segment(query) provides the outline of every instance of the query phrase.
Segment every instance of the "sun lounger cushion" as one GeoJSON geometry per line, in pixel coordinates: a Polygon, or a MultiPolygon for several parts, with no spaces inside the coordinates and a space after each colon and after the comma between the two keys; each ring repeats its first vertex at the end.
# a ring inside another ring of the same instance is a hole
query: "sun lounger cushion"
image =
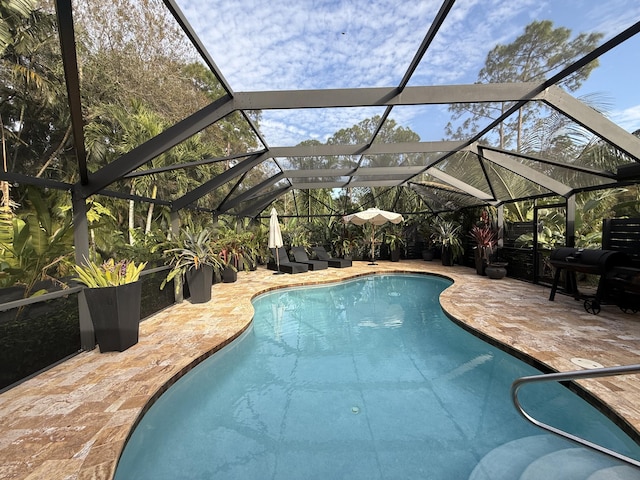
{"type": "Polygon", "coordinates": [[[290,251],[293,255],[296,262],[301,263],[307,264],[310,270],[319,270],[328,268],[328,262],[321,260],[310,260],[304,248],[305,247],[292,247],[290,251]]]}
{"type": "Polygon", "coordinates": [[[268,263],[266,267],[270,270],[279,271],[290,274],[303,273],[309,271],[309,266],[303,263],[293,262],[290,261],[285,249],[282,247],[278,249],[278,257],[276,257],[276,249],[271,248],[272,258],[268,263]],[[278,259],[279,261],[279,267],[278,264],[278,259]]]}
{"type": "Polygon", "coordinates": [[[320,247],[312,247],[312,249],[319,260],[323,260],[328,262],[329,267],[336,268],[344,268],[352,266],[352,261],[349,259],[330,257],[324,247],[318,246],[320,247]]]}

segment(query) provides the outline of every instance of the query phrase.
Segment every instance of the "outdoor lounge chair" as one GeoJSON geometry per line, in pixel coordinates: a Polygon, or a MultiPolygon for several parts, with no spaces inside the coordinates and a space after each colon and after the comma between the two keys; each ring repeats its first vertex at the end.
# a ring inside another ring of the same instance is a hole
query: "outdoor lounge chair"
{"type": "Polygon", "coordinates": [[[276,249],[271,248],[272,259],[268,262],[267,267],[269,270],[280,271],[280,272],[293,274],[306,272],[309,270],[309,266],[303,263],[291,262],[284,247],[280,247],[278,250],[278,257],[276,257],[276,249]],[[278,265],[278,259],[279,261],[279,268],[278,265]]]}
{"type": "Polygon", "coordinates": [[[322,260],[328,262],[329,267],[338,268],[344,268],[352,266],[352,261],[349,259],[330,257],[328,253],[323,246],[317,246],[316,247],[312,247],[312,249],[319,260],[322,260]]]}
{"type": "Polygon", "coordinates": [[[292,253],[296,262],[302,263],[308,265],[309,269],[314,271],[328,268],[328,262],[321,260],[310,260],[304,248],[305,247],[292,247],[291,250],[292,253]]]}

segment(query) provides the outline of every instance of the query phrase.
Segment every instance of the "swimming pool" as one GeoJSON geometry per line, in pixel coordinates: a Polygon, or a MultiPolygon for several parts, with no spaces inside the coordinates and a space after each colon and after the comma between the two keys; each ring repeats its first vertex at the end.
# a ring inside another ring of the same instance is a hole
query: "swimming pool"
{"type": "MultiPolygon", "coordinates": [[[[160,397],[138,424],[127,445],[117,468],[116,479],[191,479],[398,478],[467,479],[486,455],[510,443],[538,438],[542,433],[521,418],[510,403],[509,389],[513,379],[539,371],[475,337],[444,316],[437,297],[451,282],[441,278],[416,275],[380,275],[324,286],[286,289],[262,295],[254,300],[255,315],[253,325],[243,336],[190,372],[160,397]]],[[[639,447],[593,407],[559,385],[533,386],[524,387],[520,395],[525,408],[542,420],[639,459],[639,447]]],[[[558,449],[570,447],[559,441],[558,449]]]]}

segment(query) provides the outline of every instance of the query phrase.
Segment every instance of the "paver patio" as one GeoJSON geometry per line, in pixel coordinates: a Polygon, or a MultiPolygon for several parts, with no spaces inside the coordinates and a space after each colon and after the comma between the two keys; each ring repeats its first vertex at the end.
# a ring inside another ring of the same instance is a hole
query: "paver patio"
{"type": "MultiPolygon", "coordinates": [[[[80,354],[0,395],[0,479],[111,479],[120,454],[130,431],[145,408],[183,373],[230,341],[250,325],[253,312],[250,300],[257,294],[280,287],[330,282],[371,273],[402,272],[436,273],[451,278],[456,282],[441,295],[441,304],[448,314],[467,325],[542,362],[556,371],[580,370],[570,359],[577,357],[593,360],[606,367],[640,363],[640,314],[625,314],[613,305],[604,305],[598,316],[588,314],[580,303],[565,295],[558,295],[554,302],[548,302],[549,288],[510,279],[494,280],[476,275],[475,270],[465,267],[444,267],[437,261],[410,260],[396,263],[381,261],[375,266],[356,261],[352,268],[323,270],[293,275],[276,275],[262,267],[254,272],[240,272],[236,283],[214,285],[211,303],[194,305],[186,302],[172,306],[141,322],[139,343],[125,352],[99,353],[98,349],[80,354]]],[[[640,374],[581,381],[582,385],[623,417],[630,427],[640,433],[640,374]]]]}

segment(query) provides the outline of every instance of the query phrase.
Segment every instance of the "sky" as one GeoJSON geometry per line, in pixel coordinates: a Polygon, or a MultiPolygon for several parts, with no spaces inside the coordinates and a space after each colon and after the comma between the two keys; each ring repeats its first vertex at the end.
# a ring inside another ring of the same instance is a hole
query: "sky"
{"type": "MultiPolygon", "coordinates": [[[[267,2],[260,0],[178,0],[179,6],[234,91],[255,91],[398,86],[441,4],[439,0],[273,0],[267,2]]],[[[631,0],[458,0],[410,81],[409,86],[460,84],[473,83],[483,65],[487,54],[495,45],[511,43],[532,20],[552,20],[555,26],[567,27],[574,33],[603,32],[606,40],[640,20],[640,1],[631,0]]],[[[600,101],[606,103],[608,117],[630,132],[640,127],[640,90],[637,83],[640,73],[640,34],[600,58],[600,65],[574,96],[597,94],[600,101]]],[[[304,140],[315,139],[323,142],[339,129],[348,128],[367,118],[384,113],[382,108],[347,108],[343,109],[308,109],[304,111],[264,111],[260,127],[270,147],[294,145],[304,140]]],[[[400,126],[411,128],[425,141],[439,140],[445,137],[444,128],[450,116],[446,106],[405,106],[393,108],[391,116],[400,126]]]]}

